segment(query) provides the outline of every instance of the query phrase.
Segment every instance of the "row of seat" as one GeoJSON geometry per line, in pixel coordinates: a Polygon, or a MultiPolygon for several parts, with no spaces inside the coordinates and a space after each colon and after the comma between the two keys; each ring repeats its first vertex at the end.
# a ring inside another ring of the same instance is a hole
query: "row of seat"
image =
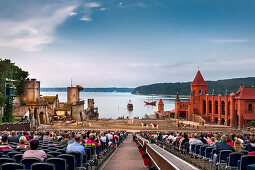
{"type": "MultiPolygon", "coordinates": [[[[2,152],[0,152],[0,163],[1,167],[7,167],[11,168],[11,166],[20,166],[19,170],[24,168],[20,167],[24,165],[25,169],[30,169],[35,163],[47,166],[53,166],[55,170],[72,170],[78,167],[81,169],[86,169],[90,166],[95,166],[97,167],[101,165],[109,155],[113,152],[114,148],[113,146],[108,147],[108,144],[104,143],[98,148],[99,153],[96,158],[95,148],[90,146],[85,147],[86,151],[86,155],[82,156],[80,153],[76,152],[66,153],[66,146],[60,146],[58,142],[53,144],[47,141],[40,141],[40,149],[44,150],[47,154],[47,158],[46,162],[41,162],[41,160],[36,158],[26,158],[22,159],[22,154],[28,149],[24,148],[17,148],[17,143],[9,143],[15,149],[11,150],[5,150],[2,152]]],[[[126,137],[126,133],[120,137],[117,144],[119,145],[126,137]]]]}
{"type": "MultiPolygon", "coordinates": [[[[167,149],[171,152],[185,160],[191,162],[199,167],[207,169],[206,163],[209,163],[210,169],[213,167],[213,159],[214,155],[216,152],[216,148],[208,145],[194,145],[196,144],[190,145],[187,141],[179,151],[179,147],[176,143],[176,145],[170,144],[170,147],[167,149]]],[[[248,155],[248,151],[242,150],[238,152],[233,152],[230,150],[221,150],[218,156],[217,162],[216,164],[218,168],[224,168],[229,169],[233,168],[240,169],[247,169],[248,164],[255,164],[255,156],[251,155],[248,155]]]]}

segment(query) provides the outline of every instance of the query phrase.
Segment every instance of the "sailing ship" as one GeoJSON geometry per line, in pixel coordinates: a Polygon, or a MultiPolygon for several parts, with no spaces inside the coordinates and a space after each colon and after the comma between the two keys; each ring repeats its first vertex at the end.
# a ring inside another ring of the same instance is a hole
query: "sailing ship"
{"type": "Polygon", "coordinates": [[[149,105],[156,106],[156,101],[153,100],[153,96],[152,95],[152,100],[150,102],[149,97],[147,101],[144,101],[145,105],[149,105]]]}
{"type": "Polygon", "coordinates": [[[127,109],[130,111],[134,110],[133,109],[133,105],[130,99],[129,102],[127,105],[127,109]]]}

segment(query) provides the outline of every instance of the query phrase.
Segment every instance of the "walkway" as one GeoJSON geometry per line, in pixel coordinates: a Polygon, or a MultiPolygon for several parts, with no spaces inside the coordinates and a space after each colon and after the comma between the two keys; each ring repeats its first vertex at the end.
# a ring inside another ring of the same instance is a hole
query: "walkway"
{"type": "Polygon", "coordinates": [[[138,150],[138,146],[132,140],[132,135],[129,134],[128,138],[127,138],[113,154],[114,154],[102,169],[105,170],[145,170],[149,168],[147,167],[145,167],[143,161],[142,157],[138,150]]]}

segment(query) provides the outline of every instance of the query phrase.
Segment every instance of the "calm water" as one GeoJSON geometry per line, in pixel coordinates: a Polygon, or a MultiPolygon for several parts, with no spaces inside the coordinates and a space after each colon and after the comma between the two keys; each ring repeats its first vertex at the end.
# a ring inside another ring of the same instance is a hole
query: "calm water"
{"type": "MultiPolygon", "coordinates": [[[[145,106],[144,101],[149,99],[147,98],[151,96],[135,95],[133,95],[129,93],[124,93],[94,92],[81,92],[80,95],[81,100],[85,100],[85,108],[87,108],[87,100],[91,98],[94,98],[95,104],[95,106],[98,106],[99,112],[99,117],[102,118],[116,118],[120,116],[138,117],[142,118],[145,114],[153,114],[155,110],[156,112],[158,107],[156,106],[152,106],[146,105],[145,106]],[[127,105],[130,99],[133,105],[133,111],[128,111],[127,109],[127,105]]],[[[154,96],[154,100],[158,102],[160,98],[162,98],[165,105],[165,110],[168,111],[174,109],[174,99],[170,98],[154,96]]],[[[44,96],[50,96],[58,94],[60,102],[66,102],[67,100],[67,93],[65,92],[42,92],[40,93],[44,96]]]]}

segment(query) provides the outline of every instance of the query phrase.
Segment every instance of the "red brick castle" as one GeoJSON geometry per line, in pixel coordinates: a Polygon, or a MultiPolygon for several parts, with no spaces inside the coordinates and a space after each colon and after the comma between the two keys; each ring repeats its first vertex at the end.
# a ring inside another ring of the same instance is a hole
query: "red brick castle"
{"type": "Polygon", "coordinates": [[[191,87],[190,102],[180,102],[178,95],[175,101],[175,117],[182,117],[192,121],[196,121],[198,117],[202,120],[209,121],[219,124],[235,127],[242,128],[252,120],[255,120],[255,91],[253,87],[240,87],[238,91],[229,95],[225,94],[223,97],[220,93],[217,97],[214,93],[211,95],[207,94],[207,84],[204,80],[203,76],[201,75],[200,71],[198,71],[192,83],[190,83],[191,87]]]}

